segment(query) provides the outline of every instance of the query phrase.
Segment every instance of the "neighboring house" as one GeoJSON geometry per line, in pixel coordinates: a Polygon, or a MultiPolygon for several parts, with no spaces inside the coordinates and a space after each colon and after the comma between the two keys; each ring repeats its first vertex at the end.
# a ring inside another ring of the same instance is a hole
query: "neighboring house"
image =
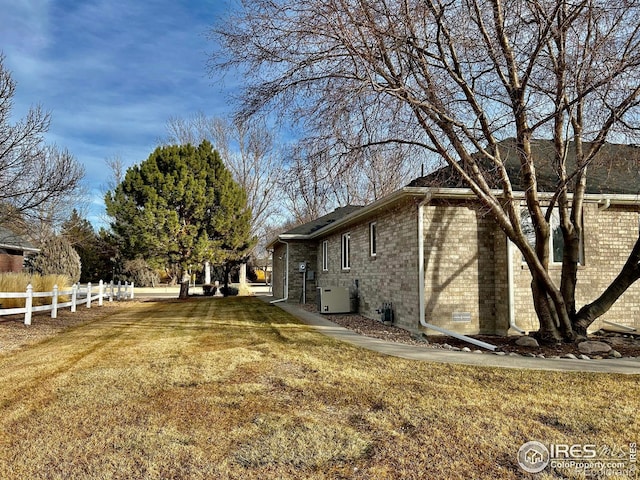
{"type": "MultiPolygon", "coordinates": [[[[530,288],[530,273],[520,254],[481,206],[473,193],[458,181],[448,167],[415,180],[405,187],[371,204],[361,207],[348,206],[282,234],[268,246],[273,252],[273,294],[276,301],[300,302],[304,296],[307,304],[316,302],[316,287],[348,287],[358,295],[358,313],[379,320],[382,305],[391,302],[396,325],[417,331],[422,323],[463,334],[507,334],[514,325],[527,332],[539,329],[530,288]],[[304,261],[308,267],[302,274],[299,266],[304,261]]],[[[595,299],[619,273],[638,236],[640,204],[640,149],[632,146],[607,145],[602,154],[615,159],[613,167],[595,163],[590,166],[584,209],[582,262],[578,272],[577,303],[581,304],[595,299]]],[[[604,320],[624,325],[640,327],[640,283],[632,286],[607,313],[591,327],[598,328],[604,320]]],[[[538,140],[535,148],[541,162],[536,167],[541,191],[552,191],[555,184],[553,169],[545,167],[544,159],[551,159],[552,143],[538,140]]],[[[515,190],[519,185],[519,163],[509,141],[502,143],[503,158],[507,158],[515,190]]],[[[561,259],[562,246],[557,235],[552,237],[553,258],[561,259]]],[[[561,269],[559,262],[549,268],[559,282],[561,269]]],[[[552,228],[559,230],[552,218],[552,228]]]]}
{"type": "Polygon", "coordinates": [[[37,253],[39,249],[35,248],[32,244],[21,236],[4,227],[0,226],[0,273],[7,272],[13,272],[17,273],[22,271],[24,264],[25,257],[31,254],[37,253]]]}

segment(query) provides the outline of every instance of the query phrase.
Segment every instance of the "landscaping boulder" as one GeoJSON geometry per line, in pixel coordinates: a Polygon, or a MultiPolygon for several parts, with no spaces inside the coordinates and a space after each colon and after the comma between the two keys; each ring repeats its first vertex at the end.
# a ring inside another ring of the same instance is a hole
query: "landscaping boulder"
{"type": "Polygon", "coordinates": [[[529,347],[539,347],[539,343],[538,342],[535,338],[528,336],[522,336],[517,339],[515,343],[520,346],[529,347]]]}
{"type": "Polygon", "coordinates": [[[607,354],[611,351],[612,347],[608,344],[603,342],[595,341],[585,341],[578,344],[578,348],[581,353],[587,355],[607,354]]]}

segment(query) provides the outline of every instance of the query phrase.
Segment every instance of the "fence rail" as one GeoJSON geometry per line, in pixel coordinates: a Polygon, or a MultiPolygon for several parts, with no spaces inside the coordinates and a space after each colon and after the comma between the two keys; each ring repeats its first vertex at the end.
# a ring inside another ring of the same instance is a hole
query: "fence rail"
{"type": "Polygon", "coordinates": [[[0,308],[0,316],[25,314],[24,325],[31,325],[32,316],[33,312],[51,311],[51,318],[57,318],[57,309],[70,307],[72,312],[76,312],[77,305],[86,305],[86,308],[91,308],[91,303],[97,300],[98,306],[102,306],[105,298],[109,301],[134,298],[134,284],[125,282],[124,286],[120,281],[116,285],[112,282],[105,284],[101,280],[96,287],[89,283],[84,287],[79,284],[75,284],[68,290],[59,290],[57,285],[53,286],[53,291],[47,292],[34,292],[31,283],[27,287],[26,292],[0,292],[0,307],[3,299],[25,298],[25,306],[17,308],[0,308]],[[33,306],[33,298],[47,298],[51,297],[51,304],[33,306]],[[59,302],[60,296],[70,296],[72,300],[65,302],[59,302]]]}

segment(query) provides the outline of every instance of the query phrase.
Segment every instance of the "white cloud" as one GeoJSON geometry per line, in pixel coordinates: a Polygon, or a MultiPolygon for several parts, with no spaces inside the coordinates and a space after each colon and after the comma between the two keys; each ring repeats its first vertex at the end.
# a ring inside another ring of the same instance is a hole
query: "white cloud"
{"type": "MultiPolygon", "coordinates": [[[[5,65],[11,69],[17,82],[14,117],[22,117],[31,104],[40,104],[52,113],[52,125],[46,140],[69,150],[86,167],[88,188],[95,189],[107,179],[103,169],[105,159],[118,155],[128,164],[140,162],[148,157],[161,137],[166,136],[165,125],[170,117],[186,117],[200,110],[210,115],[223,115],[229,111],[227,99],[220,89],[236,84],[208,79],[206,68],[206,52],[213,48],[204,35],[222,5],[219,1],[157,0],[134,2],[127,0],[19,0],[0,0],[3,23],[0,33],[0,47],[6,55],[5,65]]],[[[93,198],[100,203],[100,195],[93,198]]]]}

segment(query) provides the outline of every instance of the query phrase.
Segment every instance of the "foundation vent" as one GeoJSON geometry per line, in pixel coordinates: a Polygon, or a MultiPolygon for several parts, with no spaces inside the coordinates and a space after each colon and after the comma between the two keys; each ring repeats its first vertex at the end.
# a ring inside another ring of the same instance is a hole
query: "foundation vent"
{"type": "Polygon", "coordinates": [[[453,322],[462,323],[470,323],[471,321],[471,313],[469,312],[453,312],[452,315],[452,320],[453,322]]]}

